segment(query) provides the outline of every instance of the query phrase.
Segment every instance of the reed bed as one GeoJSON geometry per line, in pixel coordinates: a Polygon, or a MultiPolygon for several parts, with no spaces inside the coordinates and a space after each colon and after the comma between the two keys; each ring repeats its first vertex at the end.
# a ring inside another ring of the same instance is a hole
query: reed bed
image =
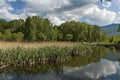
{"type": "Polygon", "coordinates": [[[44,47],[32,48],[26,48],[18,47],[10,49],[0,49],[0,66],[7,65],[12,65],[17,66],[21,65],[20,66],[28,65],[32,66],[30,65],[40,64],[55,63],[60,63],[66,61],[67,61],[68,57],[73,56],[77,56],[81,55],[83,56],[87,54],[92,52],[92,50],[90,46],[86,45],[76,45],[78,46],[65,47],[61,46],[63,47],[59,46],[48,46],[44,47]]]}
{"type": "Polygon", "coordinates": [[[70,47],[75,45],[79,43],[71,42],[5,42],[1,41],[0,44],[0,49],[10,49],[19,47],[22,48],[36,48],[48,46],[60,46],[58,47],[70,46],[70,47]]]}

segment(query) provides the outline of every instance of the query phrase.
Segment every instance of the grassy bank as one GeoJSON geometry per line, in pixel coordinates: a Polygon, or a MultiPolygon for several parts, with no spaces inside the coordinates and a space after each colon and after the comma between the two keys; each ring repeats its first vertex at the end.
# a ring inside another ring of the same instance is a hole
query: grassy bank
{"type": "Polygon", "coordinates": [[[22,48],[38,48],[48,46],[60,46],[58,47],[70,46],[70,47],[75,45],[79,43],[71,42],[5,42],[1,41],[0,44],[0,49],[10,49],[19,47],[22,48]]]}
{"type": "Polygon", "coordinates": [[[14,65],[18,66],[21,65],[19,66],[28,65],[43,64],[54,62],[59,63],[66,61],[67,59],[68,61],[68,57],[73,56],[83,56],[88,54],[92,52],[92,50],[90,46],[86,45],[79,45],[75,46],[68,46],[70,47],[66,46],[67,47],[63,46],[56,46],[58,47],[54,46],[41,47],[33,48],[28,48],[18,47],[10,49],[9,48],[7,49],[0,49],[0,64],[1,66],[6,65],[14,65]]]}

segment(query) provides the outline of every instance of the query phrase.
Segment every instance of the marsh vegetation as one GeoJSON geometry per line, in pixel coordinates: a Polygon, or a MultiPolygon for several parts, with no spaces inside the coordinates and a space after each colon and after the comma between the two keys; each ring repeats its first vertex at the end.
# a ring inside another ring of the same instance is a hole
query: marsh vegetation
{"type": "Polygon", "coordinates": [[[44,47],[32,48],[26,48],[18,47],[10,49],[9,48],[7,49],[1,49],[0,52],[0,63],[1,67],[3,65],[11,65],[18,66],[16,65],[20,66],[29,65],[29,66],[37,64],[55,63],[61,63],[68,60],[70,58],[68,57],[75,56],[84,56],[89,54],[93,51],[91,47],[87,45],[75,45],[77,46],[73,46],[69,47],[71,46],[67,47],[69,46],[64,47],[66,46],[59,47],[61,46],[48,46],[44,47]]]}

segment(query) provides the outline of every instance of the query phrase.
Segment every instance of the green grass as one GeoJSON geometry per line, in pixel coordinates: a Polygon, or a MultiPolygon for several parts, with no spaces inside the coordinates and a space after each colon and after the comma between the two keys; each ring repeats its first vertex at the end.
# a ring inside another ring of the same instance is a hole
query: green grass
{"type": "Polygon", "coordinates": [[[3,65],[8,65],[8,64],[12,65],[16,65],[16,66],[20,65],[24,66],[22,65],[28,65],[43,64],[51,63],[56,62],[54,63],[59,63],[63,62],[67,60],[69,56],[77,56],[81,55],[83,56],[87,54],[87,53],[91,53],[92,51],[91,47],[87,45],[76,45],[78,46],[68,47],[61,47],[51,46],[47,47],[33,48],[19,48],[21,47],[10,49],[0,49],[0,63],[1,67],[3,65]]]}

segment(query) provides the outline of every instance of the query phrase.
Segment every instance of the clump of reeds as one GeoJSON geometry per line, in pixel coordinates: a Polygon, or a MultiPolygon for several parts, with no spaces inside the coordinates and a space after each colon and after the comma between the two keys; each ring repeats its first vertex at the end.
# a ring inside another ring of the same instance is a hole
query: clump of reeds
{"type": "Polygon", "coordinates": [[[74,56],[78,56],[82,55],[83,56],[87,54],[92,53],[92,48],[88,45],[76,45],[78,46],[74,46],[72,49],[71,55],[74,56]]]}
{"type": "Polygon", "coordinates": [[[86,55],[86,54],[91,52],[93,50],[89,47],[91,46],[85,45],[77,45],[79,46],[69,47],[61,47],[51,46],[47,47],[35,48],[19,48],[21,47],[16,48],[3,50],[1,48],[0,53],[0,65],[9,65],[7,64],[12,65],[34,65],[39,63],[42,64],[54,62],[58,62],[57,63],[66,61],[67,60],[69,56],[82,55],[86,55]]]}

